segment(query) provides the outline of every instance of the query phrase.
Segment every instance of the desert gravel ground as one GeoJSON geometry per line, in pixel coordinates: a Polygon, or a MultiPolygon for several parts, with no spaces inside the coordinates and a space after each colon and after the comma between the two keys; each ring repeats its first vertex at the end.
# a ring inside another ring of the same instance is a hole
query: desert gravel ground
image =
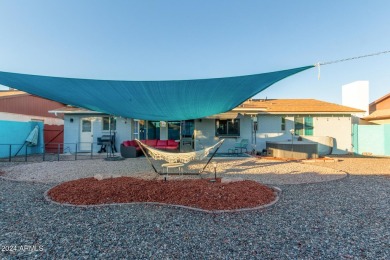
{"type": "Polygon", "coordinates": [[[362,156],[354,155],[356,156],[348,155],[333,155],[329,157],[339,161],[334,163],[330,162],[317,162],[312,165],[322,166],[330,168],[347,172],[351,174],[364,175],[390,175],[390,157],[380,157],[362,156]]]}
{"type": "MultiPolygon", "coordinates": [[[[55,183],[88,177],[92,177],[97,174],[105,176],[115,175],[128,176],[136,176],[146,178],[162,178],[166,176],[157,176],[150,165],[145,158],[136,158],[120,161],[106,161],[102,159],[94,160],[60,161],[48,161],[36,163],[3,163],[0,171],[4,172],[4,177],[17,180],[30,181],[49,183],[55,183]]],[[[296,162],[288,162],[277,160],[269,160],[254,158],[246,159],[217,159],[217,173],[219,177],[239,177],[247,179],[257,180],[266,184],[292,184],[328,181],[342,178],[346,176],[344,172],[326,167],[296,162]]],[[[199,162],[195,161],[188,164],[183,171],[193,173],[199,172],[206,165],[207,159],[199,162]]],[[[171,176],[168,178],[191,178],[208,177],[213,176],[213,169],[211,164],[210,164],[200,176],[193,175],[187,176],[171,176]]],[[[156,167],[160,172],[162,162],[154,161],[156,167]]]]}
{"type": "MultiPolygon", "coordinates": [[[[268,173],[270,169],[279,168],[279,175],[287,174],[280,168],[287,167],[288,171],[304,166],[302,171],[312,173],[319,169],[324,171],[323,175],[338,175],[341,169],[351,173],[348,177],[307,184],[278,184],[282,191],[281,197],[277,204],[265,210],[238,213],[210,214],[166,206],[140,205],[112,206],[93,208],[80,208],[61,206],[47,202],[43,197],[44,192],[56,184],[27,181],[13,181],[0,179],[0,241],[0,259],[30,258],[103,259],[111,258],[144,259],[301,259],[390,259],[390,179],[385,170],[387,165],[379,166],[379,162],[388,164],[388,159],[377,161],[355,160],[348,158],[342,162],[317,164],[282,163],[266,166],[266,162],[261,162],[268,173]],[[363,168],[359,163],[366,165],[371,162],[373,167],[363,168]],[[365,172],[365,168],[373,170],[365,172]]],[[[22,168],[31,166],[17,164],[0,164],[0,171],[13,169],[5,175],[22,176],[22,168]]],[[[257,168],[246,161],[241,161],[242,172],[247,176],[261,176],[250,172],[257,168]]],[[[80,168],[88,168],[74,162],[66,169],[76,172],[84,172],[80,168]]],[[[51,169],[56,174],[67,172],[61,169],[63,165],[52,162],[51,169]]],[[[93,159],[96,169],[103,171],[107,168],[93,159]]],[[[32,164],[35,170],[41,166],[44,171],[49,167],[44,164],[36,165],[32,164]]],[[[288,173],[293,176],[298,176],[300,172],[288,173]]]]}

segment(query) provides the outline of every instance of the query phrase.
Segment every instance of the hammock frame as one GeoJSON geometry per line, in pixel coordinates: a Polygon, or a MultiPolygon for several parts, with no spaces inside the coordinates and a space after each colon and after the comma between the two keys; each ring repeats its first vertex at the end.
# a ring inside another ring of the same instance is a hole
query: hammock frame
{"type": "MultiPolygon", "coordinates": [[[[188,172],[186,173],[182,173],[180,174],[187,175],[198,175],[202,173],[206,168],[217,152],[223,143],[224,141],[224,139],[223,139],[219,141],[219,145],[215,148],[212,149],[216,149],[215,150],[205,165],[199,173],[188,172]]],[[[155,173],[160,174],[158,175],[163,175],[166,173],[160,172],[159,172],[153,164],[149,157],[150,157],[147,152],[145,148],[142,146],[146,144],[144,144],[137,139],[134,140],[136,141],[147,159],[149,163],[152,167],[155,173]]]]}

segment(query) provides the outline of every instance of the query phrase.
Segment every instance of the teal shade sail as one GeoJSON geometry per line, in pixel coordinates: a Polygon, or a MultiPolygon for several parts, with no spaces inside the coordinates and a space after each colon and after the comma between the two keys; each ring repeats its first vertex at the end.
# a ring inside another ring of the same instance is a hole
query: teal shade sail
{"type": "Polygon", "coordinates": [[[59,102],[117,116],[139,119],[152,120],[184,120],[200,118],[229,111],[268,87],[282,79],[313,67],[307,66],[298,68],[267,73],[233,77],[189,80],[141,81],[98,80],[42,76],[5,72],[0,72],[0,84],[59,102]]]}

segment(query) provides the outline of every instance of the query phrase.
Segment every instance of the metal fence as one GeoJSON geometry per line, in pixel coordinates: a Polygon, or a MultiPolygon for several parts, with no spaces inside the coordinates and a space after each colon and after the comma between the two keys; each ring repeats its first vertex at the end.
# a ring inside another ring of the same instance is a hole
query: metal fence
{"type": "Polygon", "coordinates": [[[75,160],[98,159],[107,158],[114,155],[109,145],[104,151],[101,146],[96,143],[51,143],[49,144],[44,144],[41,146],[29,146],[25,144],[0,144],[0,162],[27,162],[50,161],[68,161],[75,160]],[[79,149],[83,146],[83,150],[79,149]],[[85,149],[87,146],[89,149],[85,149]]]}

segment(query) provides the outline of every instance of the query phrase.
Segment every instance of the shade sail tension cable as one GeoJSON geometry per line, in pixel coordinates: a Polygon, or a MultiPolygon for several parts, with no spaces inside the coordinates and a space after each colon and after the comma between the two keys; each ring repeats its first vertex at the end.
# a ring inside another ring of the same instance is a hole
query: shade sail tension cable
{"type": "Polygon", "coordinates": [[[366,58],[368,57],[380,55],[390,53],[390,50],[385,50],[387,51],[383,51],[369,54],[365,55],[358,56],[347,58],[332,61],[324,62],[319,62],[315,64],[313,65],[318,68],[318,79],[320,79],[320,66],[326,65],[343,62],[357,59],[366,58]]]}

